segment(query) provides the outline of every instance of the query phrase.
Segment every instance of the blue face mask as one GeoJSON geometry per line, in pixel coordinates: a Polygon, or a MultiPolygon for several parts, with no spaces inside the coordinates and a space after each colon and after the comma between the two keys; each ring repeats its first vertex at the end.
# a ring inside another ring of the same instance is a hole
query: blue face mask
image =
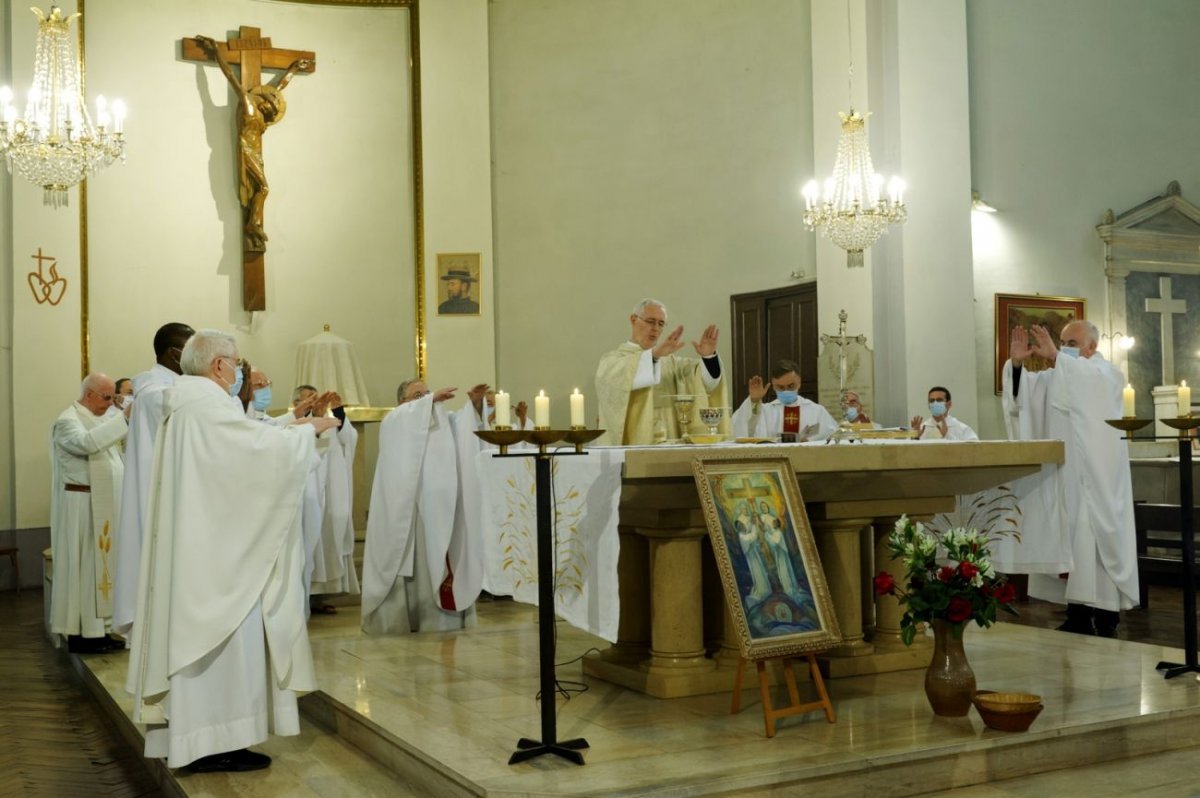
{"type": "Polygon", "coordinates": [[[935,417],[939,418],[945,415],[947,410],[946,403],[941,401],[931,401],[928,405],[930,413],[935,417]]]}
{"type": "Polygon", "coordinates": [[[846,409],[846,419],[850,422],[854,422],[858,418],[859,412],[857,407],[851,406],[846,409]]]}
{"type": "Polygon", "coordinates": [[[1065,346],[1060,349],[1060,354],[1070,357],[1075,358],[1080,358],[1080,349],[1077,347],[1067,347],[1065,346]]]}
{"type": "Polygon", "coordinates": [[[272,391],[271,386],[266,386],[256,389],[253,393],[253,405],[256,410],[262,412],[266,411],[269,407],[272,399],[272,391]]]}
{"type": "Polygon", "coordinates": [[[776,395],[780,403],[784,405],[791,405],[797,402],[799,396],[798,391],[780,390],[776,390],[776,395]]]}
{"type": "Polygon", "coordinates": [[[233,384],[229,388],[230,395],[237,396],[240,392],[243,382],[243,378],[242,369],[235,363],[233,363],[232,368],[234,369],[235,379],[233,384]]]}

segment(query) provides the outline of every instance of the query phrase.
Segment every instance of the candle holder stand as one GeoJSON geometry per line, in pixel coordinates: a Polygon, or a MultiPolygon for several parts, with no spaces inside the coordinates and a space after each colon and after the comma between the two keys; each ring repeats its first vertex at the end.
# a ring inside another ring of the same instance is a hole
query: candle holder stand
{"type": "Polygon", "coordinates": [[[1118,419],[1106,419],[1107,424],[1126,433],[1125,436],[1127,440],[1133,440],[1133,432],[1144,427],[1149,424],[1152,423],[1153,419],[1142,419],[1134,417],[1125,417],[1118,419]]]}
{"type": "MultiPolygon", "coordinates": [[[[558,740],[556,727],[555,630],[556,617],[554,599],[554,516],[551,477],[551,459],[558,456],[586,455],[582,448],[586,440],[572,441],[570,436],[590,435],[589,441],[602,434],[604,430],[536,430],[520,433],[529,441],[539,445],[538,451],[525,451],[508,454],[502,450],[500,456],[535,457],[535,476],[537,540],[539,651],[539,679],[541,739],[519,738],[516,749],[509,759],[510,766],[549,753],[579,765],[585,764],[581,751],[590,747],[586,739],[580,738],[563,741],[558,740]],[[575,443],[575,449],[546,450],[548,445],[564,439],[575,443]]],[[[475,435],[488,442],[495,430],[479,430],[475,435]]]]}
{"type": "Polygon", "coordinates": [[[1192,464],[1193,466],[1191,431],[1200,428],[1200,418],[1194,418],[1189,415],[1176,418],[1163,418],[1163,423],[1179,431],[1178,438],[1180,473],[1181,564],[1183,571],[1183,606],[1185,663],[1161,661],[1156,665],[1156,670],[1163,671],[1164,678],[1170,679],[1185,673],[1200,673],[1200,663],[1197,656],[1196,597],[1194,523],[1192,464]]]}

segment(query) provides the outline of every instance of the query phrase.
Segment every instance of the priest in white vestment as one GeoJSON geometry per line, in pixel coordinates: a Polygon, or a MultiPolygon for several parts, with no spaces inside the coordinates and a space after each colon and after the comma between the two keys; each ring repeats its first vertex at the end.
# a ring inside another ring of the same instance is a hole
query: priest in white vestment
{"type": "Polygon", "coordinates": [[[996,562],[997,569],[1029,573],[1029,595],[1068,604],[1068,620],[1060,629],[1115,638],[1120,611],[1135,606],[1138,600],[1137,559],[1130,470],[1127,442],[1104,421],[1121,416],[1123,374],[1097,351],[1099,332],[1091,323],[1076,319],[1061,330],[1061,352],[1046,329],[1035,325],[1033,342],[1022,327],[1013,329],[1009,361],[1004,365],[1003,398],[1011,438],[1064,440],[1066,461],[1060,468],[1046,467],[1040,475],[1014,486],[1023,501],[1022,541],[1013,554],[1016,563],[996,562]],[[1051,369],[1029,373],[1021,367],[1024,359],[1034,354],[1051,361],[1051,369]],[[1058,577],[1059,571],[1068,573],[1066,581],[1058,577]]]}
{"type": "Polygon", "coordinates": [[[163,418],[162,392],[173,384],[180,371],[179,360],[184,346],[194,331],[186,324],[176,322],[162,325],[152,339],[157,364],[150,369],[132,377],[133,409],[129,416],[129,432],[125,445],[126,467],[114,544],[115,557],[112,629],[128,639],[135,614],[143,534],[143,522],[149,491],[149,481],[156,436],[163,418]]]}
{"type": "Polygon", "coordinates": [[[931,415],[929,419],[923,419],[920,415],[914,416],[911,422],[911,428],[917,431],[917,439],[927,441],[979,441],[978,436],[972,428],[951,415],[952,402],[950,390],[941,386],[935,386],[929,390],[927,395],[928,407],[931,415]]]}
{"type": "Polygon", "coordinates": [[[125,413],[107,414],[114,404],[116,389],[112,379],[102,374],[90,374],[83,382],[80,398],[60,415],[52,427],[50,452],[52,469],[51,514],[51,544],[54,568],[50,604],[50,632],[67,637],[69,651],[87,654],[124,646],[108,636],[112,613],[113,534],[120,500],[124,465],[120,444],[128,430],[125,413]]]}
{"type": "Polygon", "coordinates": [[[368,634],[403,634],[419,631],[444,631],[464,628],[475,623],[474,603],[480,594],[483,570],[480,547],[471,543],[471,530],[464,517],[460,500],[458,461],[455,438],[444,401],[453,397],[455,389],[447,388],[431,394],[423,382],[411,379],[400,386],[397,406],[381,422],[378,455],[368,517],[362,579],[362,627],[368,634]]]}
{"type": "Polygon", "coordinates": [[[670,396],[687,395],[696,397],[694,407],[725,406],[721,363],[717,353],[718,331],[716,325],[709,325],[693,347],[702,359],[685,358],[674,355],[684,346],[682,325],[663,337],[668,313],[662,303],[653,299],[644,299],[636,305],[630,317],[631,339],[601,358],[595,379],[599,402],[599,424],[606,432],[596,443],[604,445],[643,445],[688,434],[689,430],[680,431],[670,396]]]}
{"type": "Polygon", "coordinates": [[[731,420],[735,437],[753,437],[778,438],[786,442],[820,441],[828,439],[837,429],[837,423],[824,407],[799,395],[801,381],[798,365],[791,360],[780,360],[771,371],[770,387],[774,389],[776,398],[767,403],[762,402],[768,388],[760,376],[756,375],[749,380],[747,398],[735,412],[731,420]]]}
{"type": "Polygon", "coordinates": [[[295,521],[305,478],[314,465],[316,435],[337,423],[331,419],[307,419],[283,428],[250,420],[228,400],[240,369],[234,337],[212,330],[197,332],[184,347],[181,363],[184,374],[163,394],[164,422],[157,439],[146,520],[137,606],[126,687],[134,695],[133,721],[147,725],[146,757],[166,757],[169,768],[189,765],[193,771],[252,770],[268,766],[270,758],[244,749],[265,740],[269,731],[290,736],[299,733],[297,694],[316,689],[305,623],[304,556],[295,521]]]}

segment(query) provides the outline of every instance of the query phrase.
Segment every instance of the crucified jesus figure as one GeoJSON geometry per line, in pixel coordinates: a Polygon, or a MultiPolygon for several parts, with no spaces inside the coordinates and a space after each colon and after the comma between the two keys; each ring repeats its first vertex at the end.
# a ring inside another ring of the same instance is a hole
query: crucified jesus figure
{"type": "Polygon", "coordinates": [[[239,105],[237,117],[239,146],[239,198],[244,211],[244,250],[248,252],[265,252],[267,237],[263,225],[263,211],[269,188],[265,174],[262,139],[267,128],[281,120],[287,110],[282,91],[296,73],[309,67],[308,59],[298,59],[291,64],[275,85],[265,84],[247,90],[241,83],[212,37],[196,36],[196,40],[214,59],[239,97],[239,105]]]}

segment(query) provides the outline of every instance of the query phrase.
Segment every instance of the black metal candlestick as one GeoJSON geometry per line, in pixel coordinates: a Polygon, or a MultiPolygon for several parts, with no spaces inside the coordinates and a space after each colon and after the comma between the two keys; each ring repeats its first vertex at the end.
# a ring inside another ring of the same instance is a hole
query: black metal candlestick
{"type": "Polygon", "coordinates": [[[1155,669],[1163,671],[1166,680],[1190,672],[1200,673],[1197,651],[1194,520],[1193,515],[1192,440],[1188,435],[1189,431],[1200,427],[1200,418],[1183,417],[1174,419],[1162,419],[1163,423],[1180,431],[1179,443],[1181,526],[1181,556],[1183,571],[1183,602],[1185,663],[1159,662],[1155,669]]]}

